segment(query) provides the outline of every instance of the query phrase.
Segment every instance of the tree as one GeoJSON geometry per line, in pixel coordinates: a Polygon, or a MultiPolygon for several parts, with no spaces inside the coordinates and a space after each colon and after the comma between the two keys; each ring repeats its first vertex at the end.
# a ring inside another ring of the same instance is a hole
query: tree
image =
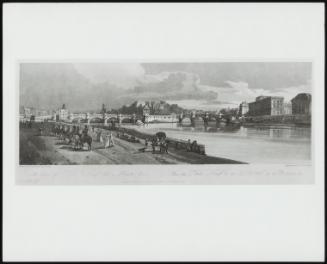
{"type": "Polygon", "coordinates": [[[111,112],[114,113],[118,112],[124,114],[132,114],[143,115],[143,109],[145,105],[149,105],[151,115],[157,114],[168,115],[173,113],[178,114],[179,114],[185,111],[186,110],[182,108],[175,104],[170,105],[164,101],[157,102],[153,101],[149,102],[150,101],[146,101],[144,105],[140,104],[138,105],[138,101],[134,101],[131,105],[128,106],[124,105],[120,108],[115,110],[116,109],[112,109],[111,112]]]}
{"type": "Polygon", "coordinates": [[[229,117],[233,117],[231,116],[236,117],[238,114],[238,110],[240,109],[236,108],[228,108],[230,107],[221,109],[219,113],[220,113],[225,116],[229,117]]]}

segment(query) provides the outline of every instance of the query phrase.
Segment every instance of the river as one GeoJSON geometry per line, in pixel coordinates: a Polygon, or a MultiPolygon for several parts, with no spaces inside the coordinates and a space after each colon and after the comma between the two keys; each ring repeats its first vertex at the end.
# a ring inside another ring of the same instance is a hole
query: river
{"type": "Polygon", "coordinates": [[[223,129],[215,131],[209,128],[210,132],[204,131],[204,127],[184,127],[176,123],[160,123],[158,124],[150,124],[143,126],[128,126],[135,129],[149,133],[155,133],[159,131],[164,131],[168,137],[176,138],[186,140],[188,139],[195,140],[199,143],[205,145],[207,155],[209,155],[241,161],[256,164],[268,163],[273,164],[302,165],[311,165],[311,127],[279,127],[259,126],[247,127],[243,126],[233,129],[223,129]]]}

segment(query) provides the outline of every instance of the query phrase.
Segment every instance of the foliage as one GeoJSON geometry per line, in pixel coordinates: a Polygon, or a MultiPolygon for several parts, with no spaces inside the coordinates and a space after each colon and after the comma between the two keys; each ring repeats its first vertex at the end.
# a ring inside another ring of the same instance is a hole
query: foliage
{"type": "Polygon", "coordinates": [[[147,101],[143,104],[137,102],[139,101],[134,101],[132,104],[128,105],[124,105],[120,108],[116,110],[112,110],[112,112],[118,112],[122,114],[131,114],[142,115],[143,113],[143,109],[146,105],[148,106],[150,110],[150,114],[160,114],[164,115],[165,114],[169,114],[173,113],[178,114],[182,113],[185,110],[176,104],[169,104],[164,101],[147,101]]]}
{"type": "Polygon", "coordinates": [[[238,114],[239,109],[237,108],[224,108],[222,109],[221,109],[219,113],[221,113],[223,115],[228,116],[232,116],[236,117],[238,114]]]}

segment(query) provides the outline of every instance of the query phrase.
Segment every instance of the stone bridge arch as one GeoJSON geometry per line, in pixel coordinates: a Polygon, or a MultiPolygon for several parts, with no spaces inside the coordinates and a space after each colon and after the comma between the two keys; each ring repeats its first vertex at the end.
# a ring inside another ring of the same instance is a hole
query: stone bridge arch
{"type": "Polygon", "coordinates": [[[72,123],[77,124],[77,123],[81,123],[82,118],[80,117],[75,117],[72,119],[72,123]]]}
{"type": "Polygon", "coordinates": [[[89,123],[103,123],[104,121],[102,117],[96,116],[94,116],[89,119],[89,123]]]}
{"type": "Polygon", "coordinates": [[[116,116],[112,116],[110,117],[106,117],[105,122],[107,124],[113,122],[111,121],[118,122],[118,118],[116,116]]]}
{"type": "Polygon", "coordinates": [[[120,122],[123,123],[131,123],[132,122],[132,118],[128,116],[122,116],[120,122]]]}

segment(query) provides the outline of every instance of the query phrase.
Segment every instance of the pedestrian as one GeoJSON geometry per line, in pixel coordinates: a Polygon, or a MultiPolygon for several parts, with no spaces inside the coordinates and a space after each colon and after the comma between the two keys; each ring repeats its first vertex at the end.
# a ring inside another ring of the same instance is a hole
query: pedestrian
{"type": "Polygon", "coordinates": [[[104,148],[109,148],[110,144],[110,141],[109,136],[110,138],[109,134],[106,134],[105,137],[104,148]]]}
{"type": "Polygon", "coordinates": [[[86,124],[85,126],[82,133],[85,135],[88,135],[89,130],[86,124]]]}
{"type": "Polygon", "coordinates": [[[188,139],[186,149],[188,152],[191,151],[191,141],[192,140],[188,139]]]}
{"type": "Polygon", "coordinates": [[[109,147],[113,147],[114,145],[113,136],[111,131],[109,134],[109,147]]]}
{"type": "Polygon", "coordinates": [[[191,145],[191,150],[194,152],[198,152],[199,148],[198,150],[198,145],[196,140],[194,140],[191,145]]]}
{"type": "Polygon", "coordinates": [[[102,144],[102,140],[101,133],[100,129],[97,129],[96,134],[96,140],[97,142],[101,142],[102,144]]]}
{"type": "Polygon", "coordinates": [[[159,145],[158,144],[158,138],[156,137],[154,137],[152,141],[152,153],[155,153],[155,146],[159,145]]]}

